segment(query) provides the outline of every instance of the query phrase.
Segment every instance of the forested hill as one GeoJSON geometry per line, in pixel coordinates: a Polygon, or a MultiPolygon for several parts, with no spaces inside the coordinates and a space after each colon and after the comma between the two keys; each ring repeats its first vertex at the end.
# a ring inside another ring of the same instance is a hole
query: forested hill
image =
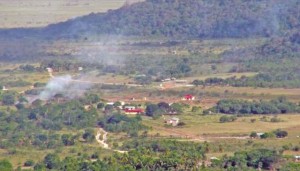
{"type": "MultiPolygon", "coordinates": [[[[252,0],[250,1],[242,0],[148,0],[147,1],[138,3],[115,10],[112,10],[106,13],[93,14],[53,25],[51,25],[41,30],[35,31],[44,36],[51,37],[69,37],[88,36],[94,34],[112,34],[144,36],[150,36],[154,35],[172,37],[212,38],[235,37],[240,38],[254,36],[266,36],[279,35],[292,29],[300,28],[300,0],[252,0]]],[[[28,32],[23,30],[23,35],[28,32]]],[[[15,33],[12,35],[19,35],[15,33]]]]}

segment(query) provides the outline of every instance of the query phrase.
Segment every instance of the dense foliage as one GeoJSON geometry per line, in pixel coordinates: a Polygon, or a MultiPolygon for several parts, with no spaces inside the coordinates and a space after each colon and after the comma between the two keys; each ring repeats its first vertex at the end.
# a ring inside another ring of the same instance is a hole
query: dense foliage
{"type": "MultiPolygon", "coordinates": [[[[280,33],[285,30],[295,28],[299,26],[299,15],[297,15],[300,3],[296,0],[283,1],[275,0],[270,1],[266,0],[245,1],[241,0],[233,0],[225,2],[216,0],[207,1],[205,0],[187,0],[183,1],[179,0],[147,0],[147,1],[120,8],[120,9],[108,11],[107,13],[92,14],[79,18],[58,24],[53,25],[41,30],[37,29],[33,30],[14,30],[16,35],[28,35],[34,32],[47,37],[72,37],[74,38],[96,34],[143,35],[141,36],[161,35],[171,37],[192,37],[196,38],[201,37],[209,38],[232,37],[268,36],[280,33]]],[[[3,35],[13,35],[9,32],[3,32],[3,35]]]]}
{"type": "MultiPolygon", "coordinates": [[[[152,170],[200,170],[242,170],[267,169],[276,168],[274,167],[283,156],[275,150],[264,149],[260,149],[249,151],[236,152],[232,157],[225,156],[219,159],[207,159],[205,155],[205,145],[191,142],[183,142],[168,140],[156,140],[152,141],[143,139],[141,140],[128,141],[122,148],[131,150],[129,152],[124,154],[116,153],[114,155],[93,161],[89,160],[93,157],[82,155],[79,156],[67,157],[61,160],[57,154],[49,154],[44,158],[43,162],[38,163],[34,166],[34,170],[50,169],[63,170],[96,170],[152,170]]],[[[285,165],[285,168],[296,167],[296,165],[285,165]]]]}
{"type": "Polygon", "coordinates": [[[276,151],[267,149],[255,149],[257,150],[250,151],[238,152],[234,154],[234,156],[224,160],[224,168],[229,170],[234,168],[238,168],[242,170],[244,170],[250,167],[257,169],[266,169],[268,170],[272,168],[272,164],[278,162],[281,156],[276,151]]]}
{"type": "MultiPolygon", "coordinates": [[[[51,104],[43,105],[40,103],[33,106],[31,108],[25,107],[20,108],[16,111],[8,109],[0,112],[1,133],[0,134],[1,139],[0,144],[1,148],[6,148],[20,146],[32,146],[43,149],[47,148],[52,149],[63,145],[67,146],[74,145],[80,136],[80,133],[75,134],[61,134],[57,133],[64,128],[79,130],[83,128],[93,128],[97,123],[97,119],[99,116],[95,109],[88,111],[83,108],[83,104],[78,100],[73,100],[63,104],[51,104]]],[[[84,137],[87,141],[91,141],[92,131],[86,130],[84,137]]]]}
{"type": "Polygon", "coordinates": [[[134,116],[136,117],[128,117],[128,116],[116,113],[114,114],[109,114],[99,120],[98,125],[110,132],[125,132],[129,134],[131,136],[137,136],[139,131],[142,130],[147,130],[147,127],[145,126],[140,123],[141,119],[141,116],[139,115],[134,116]]]}
{"type": "Polygon", "coordinates": [[[299,113],[300,111],[300,106],[297,104],[288,101],[284,98],[279,98],[279,99],[268,101],[256,101],[236,100],[227,99],[219,101],[214,109],[218,112],[228,114],[276,114],[295,113],[299,113]]]}

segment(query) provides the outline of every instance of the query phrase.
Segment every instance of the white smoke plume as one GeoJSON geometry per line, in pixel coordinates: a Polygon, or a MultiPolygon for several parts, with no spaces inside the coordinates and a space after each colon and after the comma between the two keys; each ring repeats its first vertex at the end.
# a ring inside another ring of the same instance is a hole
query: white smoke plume
{"type": "Polygon", "coordinates": [[[70,75],[66,75],[64,76],[60,76],[51,78],[51,79],[47,84],[45,88],[41,93],[39,96],[39,99],[44,100],[49,100],[55,96],[57,94],[62,94],[64,97],[72,99],[73,98],[81,96],[86,92],[89,87],[90,89],[91,84],[88,82],[81,80],[81,78],[74,80],[70,75]]]}

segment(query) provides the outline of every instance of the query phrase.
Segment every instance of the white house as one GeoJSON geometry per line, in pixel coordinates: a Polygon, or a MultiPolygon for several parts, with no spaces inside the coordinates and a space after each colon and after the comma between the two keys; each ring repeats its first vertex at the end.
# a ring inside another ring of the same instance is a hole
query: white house
{"type": "Polygon", "coordinates": [[[166,119],[166,123],[173,126],[177,126],[179,122],[179,118],[175,117],[172,118],[167,120],[166,119]]]}
{"type": "Polygon", "coordinates": [[[124,109],[127,110],[133,110],[137,108],[134,106],[125,106],[124,109]]]}
{"type": "Polygon", "coordinates": [[[7,91],[8,90],[4,85],[2,89],[3,91],[7,91]]]}
{"type": "Polygon", "coordinates": [[[106,105],[114,105],[114,102],[107,102],[106,105]]]}

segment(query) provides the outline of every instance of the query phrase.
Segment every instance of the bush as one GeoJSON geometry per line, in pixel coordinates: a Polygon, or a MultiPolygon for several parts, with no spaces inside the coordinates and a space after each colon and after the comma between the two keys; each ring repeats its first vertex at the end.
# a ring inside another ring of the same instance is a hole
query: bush
{"type": "Polygon", "coordinates": [[[251,132],[250,137],[253,138],[257,138],[258,136],[256,132],[251,132]]]}
{"type": "Polygon", "coordinates": [[[275,116],[276,117],[271,118],[270,122],[276,123],[277,122],[281,122],[283,121],[279,118],[275,116]]]}
{"type": "Polygon", "coordinates": [[[33,160],[27,160],[24,164],[24,166],[29,167],[34,166],[34,164],[35,164],[33,160]]]}
{"type": "Polygon", "coordinates": [[[221,123],[229,122],[233,122],[238,118],[236,116],[221,116],[219,120],[221,123]]]}
{"type": "Polygon", "coordinates": [[[183,122],[179,122],[177,126],[180,126],[181,127],[186,125],[187,124],[183,122]]]}
{"type": "Polygon", "coordinates": [[[275,135],[272,133],[265,133],[261,135],[260,138],[265,139],[269,138],[273,138],[275,135]]]}
{"type": "Polygon", "coordinates": [[[287,136],[288,136],[288,132],[286,131],[281,130],[277,130],[273,132],[275,133],[273,134],[275,134],[277,138],[283,138],[287,136]]]}

